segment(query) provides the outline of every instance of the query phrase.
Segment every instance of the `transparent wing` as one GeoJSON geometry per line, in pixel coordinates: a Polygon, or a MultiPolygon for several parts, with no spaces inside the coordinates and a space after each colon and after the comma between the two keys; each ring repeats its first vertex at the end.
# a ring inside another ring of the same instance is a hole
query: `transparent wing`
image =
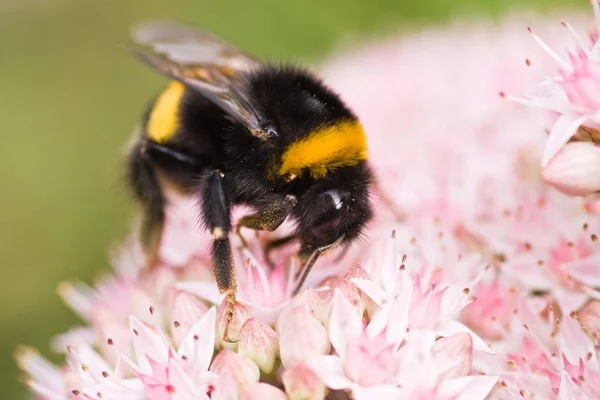
{"type": "Polygon", "coordinates": [[[260,67],[261,63],[240,51],[232,45],[208,32],[170,22],[147,22],[133,28],[132,35],[133,44],[129,48],[133,54],[163,74],[181,82],[197,91],[247,127],[254,135],[264,138],[257,115],[249,101],[244,94],[241,75],[245,71],[260,67]]]}

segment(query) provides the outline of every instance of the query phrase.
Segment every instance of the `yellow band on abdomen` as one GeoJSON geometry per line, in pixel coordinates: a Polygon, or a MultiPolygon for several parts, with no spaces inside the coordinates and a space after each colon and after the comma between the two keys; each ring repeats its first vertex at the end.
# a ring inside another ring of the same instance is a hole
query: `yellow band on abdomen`
{"type": "Polygon", "coordinates": [[[299,141],[293,143],[283,152],[281,166],[278,172],[279,176],[294,174],[301,174],[302,170],[308,169],[313,178],[319,178],[324,176],[335,168],[355,165],[367,159],[367,146],[366,137],[362,125],[356,120],[346,120],[334,125],[318,129],[299,141]]]}
{"type": "Polygon", "coordinates": [[[161,93],[155,102],[149,117],[147,125],[147,133],[149,138],[159,143],[165,142],[172,138],[176,133],[179,127],[180,119],[179,115],[180,103],[185,91],[185,86],[179,82],[174,81],[161,93]]]}

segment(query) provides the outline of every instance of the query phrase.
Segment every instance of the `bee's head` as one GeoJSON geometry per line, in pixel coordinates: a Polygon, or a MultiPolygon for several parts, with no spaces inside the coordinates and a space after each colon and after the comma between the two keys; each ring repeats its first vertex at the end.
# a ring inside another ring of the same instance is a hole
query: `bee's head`
{"type": "Polygon", "coordinates": [[[294,215],[298,223],[298,232],[303,242],[312,247],[318,247],[325,246],[334,242],[343,235],[345,243],[359,236],[372,215],[372,209],[370,201],[370,186],[373,178],[370,170],[366,163],[362,163],[353,167],[341,168],[314,183],[298,197],[298,202],[294,209],[294,215]]]}

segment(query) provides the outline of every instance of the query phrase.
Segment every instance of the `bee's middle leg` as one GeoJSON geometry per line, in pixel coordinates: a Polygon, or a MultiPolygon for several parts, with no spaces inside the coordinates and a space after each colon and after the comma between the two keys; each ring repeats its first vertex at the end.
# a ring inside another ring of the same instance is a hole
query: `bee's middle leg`
{"type": "Polygon", "coordinates": [[[247,242],[241,233],[243,227],[255,230],[265,230],[271,232],[278,228],[285,220],[291,212],[297,201],[295,196],[291,195],[287,195],[283,197],[275,200],[255,213],[241,218],[236,227],[236,233],[239,237],[244,247],[247,247],[247,242]]]}
{"type": "Polygon", "coordinates": [[[202,191],[201,195],[202,201],[202,217],[205,225],[209,230],[213,237],[212,254],[213,270],[216,282],[221,293],[226,295],[225,301],[227,320],[222,339],[228,342],[235,342],[229,336],[229,327],[233,320],[237,289],[237,283],[236,274],[229,235],[231,231],[231,203],[230,194],[225,181],[225,175],[219,170],[214,170],[207,173],[202,180],[202,191]]]}

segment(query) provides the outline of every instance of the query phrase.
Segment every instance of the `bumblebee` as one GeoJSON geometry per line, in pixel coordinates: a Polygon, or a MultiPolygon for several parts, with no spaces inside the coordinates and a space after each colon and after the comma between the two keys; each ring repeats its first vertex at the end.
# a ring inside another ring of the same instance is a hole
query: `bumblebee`
{"type": "MultiPolygon", "coordinates": [[[[233,309],[236,299],[236,279],[230,239],[232,231],[231,208],[241,204],[251,206],[256,212],[240,219],[234,230],[239,234],[242,229],[274,231],[289,217],[296,222],[295,234],[272,242],[270,248],[298,239],[301,243],[299,256],[304,265],[297,276],[297,291],[319,256],[339,244],[346,244],[359,237],[373,213],[369,194],[373,179],[367,160],[367,142],[363,128],[356,116],[334,92],[307,70],[291,65],[276,65],[259,61],[207,32],[169,22],[149,22],[134,28],[129,49],[139,59],[170,79],[170,83],[154,100],[145,115],[140,131],[128,153],[128,179],[142,207],[143,217],[141,240],[148,254],[156,255],[164,220],[165,198],[163,190],[168,184],[199,201],[199,219],[213,236],[212,253],[214,275],[219,289],[226,297],[228,324],[233,317],[233,309]]],[[[223,339],[228,340],[227,329],[223,339]]]]}

